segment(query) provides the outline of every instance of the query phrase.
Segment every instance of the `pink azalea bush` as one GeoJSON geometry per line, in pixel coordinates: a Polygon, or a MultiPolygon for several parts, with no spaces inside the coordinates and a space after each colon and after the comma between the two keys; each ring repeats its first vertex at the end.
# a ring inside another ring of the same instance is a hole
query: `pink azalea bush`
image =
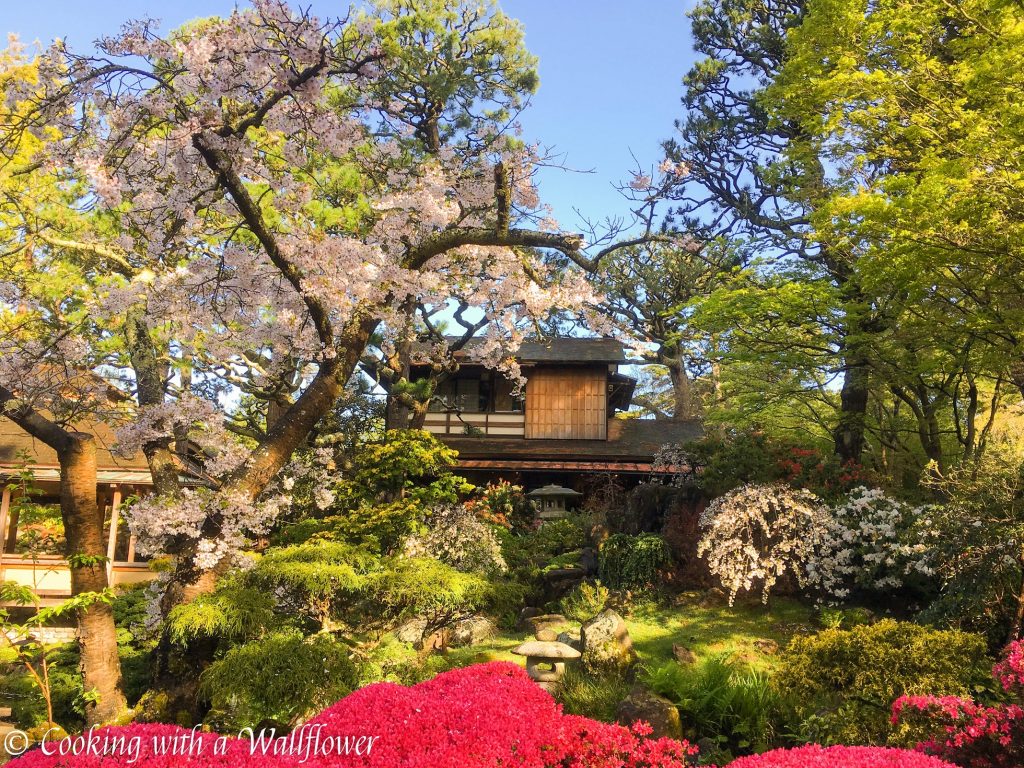
{"type": "Polygon", "coordinates": [[[1004,691],[1017,698],[1017,702],[987,706],[954,696],[903,696],[893,703],[892,720],[913,733],[928,735],[916,744],[919,751],[941,757],[965,768],[1011,768],[1024,766],[1024,641],[1015,641],[1006,648],[1002,658],[993,668],[993,675],[1004,691]]]}
{"type": "Polygon", "coordinates": [[[650,739],[651,728],[642,722],[630,728],[563,714],[559,705],[514,663],[491,663],[450,671],[411,688],[385,682],[362,688],[328,708],[291,736],[263,742],[252,755],[251,739],[225,739],[214,734],[196,734],[201,747],[176,754],[162,754],[153,747],[153,736],[189,743],[189,731],[169,725],[136,725],[98,730],[96,736],[140,736],[144,745],[139,758],[130,762],[127,754],[63,756],[36,750],[10,763],[11,768],[125,768],[130,765],[160,768],[211,767],[320,768],[343,765],[355,768],[424,768],[435,766],[526,768],[684,768],[692,763],[697,750],[687,743],[665,738],[650,739]],[[373,738],[371,749],[341,752],[341,744],[356,745],[361,737],[373,738]],[[314,736],[320,747],[307,754],[299,733],[314,736]],[[224,754],[215,754],[216,741],[225,742],[224,754]]]}
{"type": "Polygon", "coordinates": [[[879,747],[833,746],[806,745],[800,748],[775,750],[757,755],[741,758],[729,764],[728,768],[954,768],[948,763],[935,757],[912,751],[879,747]]]}

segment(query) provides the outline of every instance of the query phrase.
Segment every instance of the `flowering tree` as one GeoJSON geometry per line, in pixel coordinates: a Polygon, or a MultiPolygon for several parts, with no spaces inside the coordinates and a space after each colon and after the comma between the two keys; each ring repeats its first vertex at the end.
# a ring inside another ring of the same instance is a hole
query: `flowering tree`
{"type": "Polygon", "coordinates": [[[765,603],[778,578],[789,572],[801,586],[819,583],[820,577],[813,566],[828,543],[831,517],[826,506],[811,492],[782,485],[745,485],[713,500],[701,514],[700,523],[704,533],[698,545],[698,555],[706,559],[711,571],[721,579],[732,601],[740,591],[747,591],[760,583],[765,603]]]}
{"type": "MultiPolygon", "coordinates": [[[[131,418],[120,436],[125,447],[141,449],[149,461],[157,494],[135,506],[131,518],[142,550],[172,553],[177,561],[163,609],[206,589],[248,535],[265,531],[283,506],[272,484],[299,444],[338,398],[375,333],[385,348],[401,342],[411,306],[441,306],[453,300],[478,306],[489,321],[487,341],[477,351],[486,364],[512,366],[508,353],[522,336],[520,324],[557,306],[583,310],[596,299],[578,270],[561,270],[538,254],[552,248],[573,264],[591,268],[605,254],[630,242],[587,244],[545,219],[532,179],[538,153],[505,130],[532,81],[532,60],[522,49],[522,29],[497,11],[445,0],[430,3],[380,2],[369,14],[323,22],[278,0],[256,0],[227,18],[203,20],[162,38],[147,22],[130,23],[119,35],[101,40],[97,58],[76,54],[58,43],[41,57],[39,86],[7,89],[6,98],[25,114],[0,137],[3,148],[26,133],[60,132],[41,151],[39,164],[78,175],[86,182],[78,203],[93,212],[103,228],[65,233],[66,252],[89,255],[100,268],[89,279],[91,323],[102,323],[109,335],[103,373],[131,397],[131,418]],[[180,463],[197,445],[204,452],[207,489],[195,490],[181,484],[180,463]],[[239,392],[263,404],[261,424],[237,422],[239,392]],[[417,47],[402,46],[403,35],[415,35],[417,47]]],[[[93,351],[99,338],[82,324],[67,333],[93,351]]],[[[32,216],[22,221],[28,239],[40,229],[32,216]]],[[[69,364],[92,368],[84,354],[69,364]]]]}

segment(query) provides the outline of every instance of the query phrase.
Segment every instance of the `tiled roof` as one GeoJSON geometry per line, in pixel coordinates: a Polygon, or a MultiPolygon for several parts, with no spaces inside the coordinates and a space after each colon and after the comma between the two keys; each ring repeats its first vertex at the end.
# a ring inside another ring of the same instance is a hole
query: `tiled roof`
{"type": "MultiPolygon", "coordinates": [[[[58,459],[54,450],[25,432],[9,419],[0,416],[0,467],[7,468],[20,466],[19,454],[24,452],[34,461],[36,468],[59,467],[58,459]]],[[[128,459],[113,452],[116,439],[112,429],[104,423],[84,423],[75,425],[77,429],[94,434],[97,451],[97,465],[99,469],[137,470],[149,472],[148,464],[141,451],[128,459]]]]}

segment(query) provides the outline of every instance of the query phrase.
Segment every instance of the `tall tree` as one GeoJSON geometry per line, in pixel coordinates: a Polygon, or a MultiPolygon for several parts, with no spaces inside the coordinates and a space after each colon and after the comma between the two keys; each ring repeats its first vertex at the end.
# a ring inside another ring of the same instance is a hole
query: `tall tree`
{"type": "MultiPolygon", "coordinates": [[[[804,14],[804,0],[726,0],[722,2],[702,2],[690,13],[696,49],[704,57],[685,75],[684,117],[677,122],[678,136],[665,143],[668,159],[688,169],[676,192],[678,214],[686,228],[700,234],[701,239],[732,238],[746,250],[748,260],[760,259],[760,269],[769,271],[788,261],[798,260],[834,286],[839,309],[821,321],[840,322],[829,359],[819,359],[824,369],[840,387],[837,410],[832,426],[835,450],[842,459],[859,460],[865,445],[865,418],[868,404],[870,343],[879,321],[856,278],[851,251],[840,243],[826,243],[815,236],[810,219],[820,199],[829,192],[824,159],[815,152],[799,124],[773,121],[764,95],[787,60],[786,35],[800,24],[804,14]]],[[[816,372],[796,378],[819,378],[816,372]]]]}
{"type": "Polygon", "coordinates": [[[833,179],[831,194],[822,199],[811,222],[820,238],[850,244],[857,250],[857,279],[869,296],[884,297],[893,326],[880,346],[876,368],[893,394],[913,412],[925,454],[940,465],[947,459],[976,457],[999,406],[1003,382],[1013,381],[1023,395],[1024,291],[1024,218],[1020,205],[1024,188],[1021,117],[1024,79],[1016,62],[1024,44],[1019,5],[1001,0],[974,0],[952,4],[936,0],[919,0],[908,15],[905,3],[854,0],[810,0],[803,23],[789,38],[789,58],[770,96],[777,121],[799,126],[827,162],[833,179]]]}

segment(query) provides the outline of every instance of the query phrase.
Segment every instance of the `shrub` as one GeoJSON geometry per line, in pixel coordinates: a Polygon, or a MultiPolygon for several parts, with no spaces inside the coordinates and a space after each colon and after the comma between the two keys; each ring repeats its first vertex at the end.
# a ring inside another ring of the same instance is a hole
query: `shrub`
{"type": "Polygon", "coordinates": [[[406,555],[412,557],[430,557],[441,561],[461,571],[482,573],[493,575],[505,572],[507,568],[499,542],[492,528],[483,522],[472,510],[460,505],[445,505],[434,509],[427,521],[427,529],[406,539],[404,550],[406,555]]]}
{"type": "Polygon", "coordinates": [[[844,746],[821,747],[815,744],[802,747],[776,750],[757,755],[741,758],[729,764],[726,768],[954,768],[950,764],[936,758],[905,750],[878,747],[844,746]]]}
{"type": "Polygon", "coordinates": [[[993,675],[1003,693],[1012,696],[1015,701],[1011,703],[986,706],[954,696],[903,696],[893,704],[893,723],[898,724],[909,734],[914,734],[920,751],[941,757],[959,765],[974,768],[1012,768],[1024,764],[1024,650],[1024,641],[1015,641],[1005,649],[1001,660],[993,668],[993,675]]]}
{"type": "Polygon", "coordinates": [[[669,563],[670,557],[668,547],[663,538],[654,534],[642,534],[635,536],[623,534],[614,534],[602,543],[599,553],[599,574],[602,582],[612,589],[644,587],[653,584],[658,578],[659,571],[669,563]]]}
{"type": "Polygon", "coordinates": [[[645,680],[651,688],[676,703],[683,722],[691,725],[697,738],[713,740],[720,751],[729,755],[742,754],[766,749],[775,742],[780,718],[780,704],[778,695],[766,673],[750,669],[723,656],[709,658],[689,668],[670,663],[648,673],[645,680]]]}
{"type": "Polygon", "coordinates": [[[561,613],[569,619],[582,623],[595,616],[607,607],[610,596],[609,589],[599,582],[594,583],[582,582],[560,600],[559,608],[561,613]]]}
{"type": "Polygon", "coordinates": [[[787,700],[793,727],[805,740],[829,744],[836,743],[885,744],[891,732],[889,709],[892,702],[902,695],[937,693],[944,695],[964,695],[986,679],[985,642],[980,636],[954,631],[940,631],[910,623],[884,620],[875,624],[854,627],[848,630],[829,629],[813,636],[794,638],[783,653],[774,681],[787,700]]]}
{"type": "Polygon", "coordinates": [[[232,731],[254,726],[264,719],[288,723],[321,708],[350,692],[357,682],[357,669],[349,657],[351,648],[327,634],[319,634],[306,638],[296,632],[273,634],[230,649],[222,658],[212,663],[202,674],[200,691],[211,701],[212,711],[207,720],[232,731]]]}
{"type": "Polygon", "coordinates": [[[871,593],[885,593],[894,589],[915,588],[920,592],[928,591],[934,573],[934,531],[930,524],[936,508],[928,505],[913,505],[890,497],[884,491],[861,486],[851,491],[832,512],[831,537],[813,565],[821,583],[835,598],[846,598],[852,590],[871,593]]]}
{"type": "Polygon", "coordinates": [[[818,579],[812,565],[818,562],[829,538],[832,517],[819,498],[810,492],[781,485],[746,485],[712,501],[701,515],[700,522],[704,534],[698,546],[698,555],[707,559],[711,572],[719,578],[730,596],[730,605],[740,591],[747,591],[759,583],[765,603],[779,578],[789,572],[801,586],[815,585],[818,579]]]}

